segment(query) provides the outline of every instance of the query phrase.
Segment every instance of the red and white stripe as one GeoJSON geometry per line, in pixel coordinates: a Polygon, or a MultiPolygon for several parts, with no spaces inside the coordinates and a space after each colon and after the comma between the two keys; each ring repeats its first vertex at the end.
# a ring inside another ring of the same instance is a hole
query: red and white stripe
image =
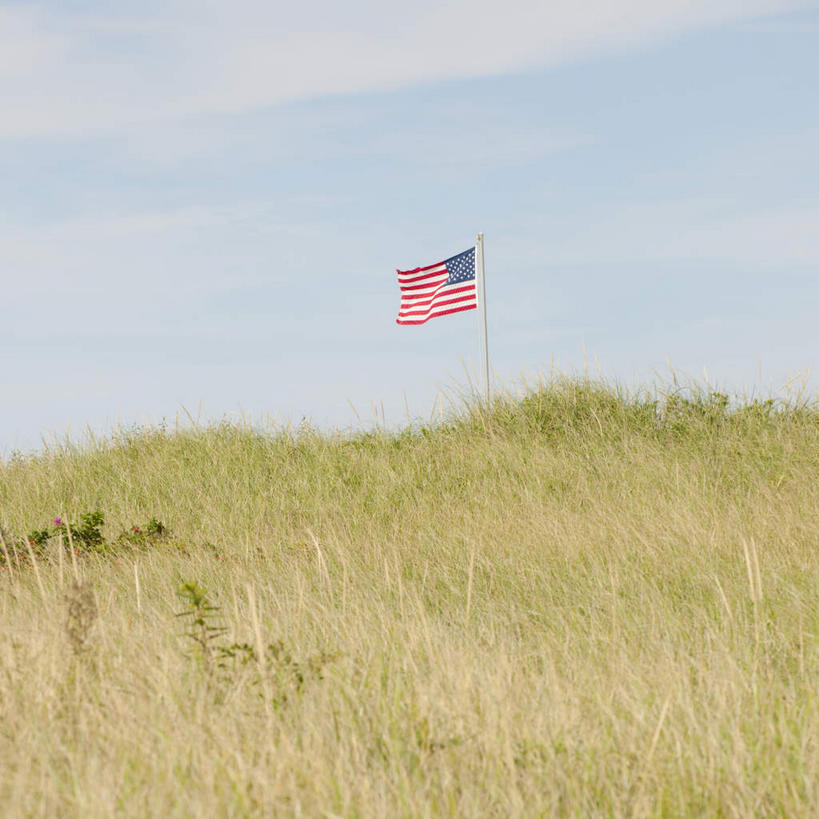
{"type": "Polygon", "coordinates": [[[401,300],[397,323],[409,325],[425,323],[429,318],[477,308],[477,291],[475,279],[446,286],[448,275],[445,263],[441,263],[408,271],[397,271],[399,285],[401,290],[401,300]]]}

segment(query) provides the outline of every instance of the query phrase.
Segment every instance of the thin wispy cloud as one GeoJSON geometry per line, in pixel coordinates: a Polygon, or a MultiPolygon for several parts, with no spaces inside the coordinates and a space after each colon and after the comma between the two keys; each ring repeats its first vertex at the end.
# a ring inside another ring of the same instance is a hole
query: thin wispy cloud
{"type": "Polygon", "coordinates": [[[390,89],[441,80],[526,70],[654,42],[686,31],[816,5],[802,0],[595,0],[579,4],[573,1],[506,0],[501,15],[491,0],[456,0],[445,3],[423,0],[410,6],[363,0],[342,5],[316,1],[300,4],[239,0],[229,4],[178,0],[164,4],[121,4],[113,14],[41,6],[0,5],[0,96],[4,101],[0,138],[50,137],[118,132],[147,123],[207,114],[244,112],[291,100],[390,89]]]}

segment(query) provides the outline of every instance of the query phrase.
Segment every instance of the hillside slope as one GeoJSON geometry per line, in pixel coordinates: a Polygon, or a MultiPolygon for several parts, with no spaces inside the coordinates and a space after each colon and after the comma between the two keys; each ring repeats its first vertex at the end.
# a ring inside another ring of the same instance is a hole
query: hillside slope
{"type": "Polygon", "coordinates": [[[815,407],[735,402],[715,394],[630,397],[602,385],[564,381],[427,428],[344,436],[294,429],[267,434],[228,425],[182,432],[137,431],[80,450],[61,449],[0,467],[0,517],[9,553],[2,572],[0,799],[17,815],[212,815],[274,813],[316,815],[809,815],[819,809],[819,415],[815,407]]]}

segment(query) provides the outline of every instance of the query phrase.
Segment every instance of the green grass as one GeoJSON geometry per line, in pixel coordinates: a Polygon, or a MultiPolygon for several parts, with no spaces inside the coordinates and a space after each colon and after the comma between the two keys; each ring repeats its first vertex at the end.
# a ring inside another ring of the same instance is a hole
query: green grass
{"type": "Polygon", "coordinates": [[[0,801],[7,816],[204,815],[435,816],[809,816],[819,810],[819,411],[813,404],[737,401],[704,392],[637,396],[589,382],[557,381],[517,399],[499,398],[489,410],[469,406],[438,425],[351,435],[285,429],[264,434],[232,424],[171,433],[146,429],[78,448],[60,447],[0,466],[0,516],[12,556],[0,579],[3,628],[0,632],[0,801]],[[75,566],[53,537],[33,570],[22,558],[26,533],[100,509],[109,548],[79,549],[75,566]],[[120,537],[155,516],[169,528],[171,536],[140,544],[120,537]]]}

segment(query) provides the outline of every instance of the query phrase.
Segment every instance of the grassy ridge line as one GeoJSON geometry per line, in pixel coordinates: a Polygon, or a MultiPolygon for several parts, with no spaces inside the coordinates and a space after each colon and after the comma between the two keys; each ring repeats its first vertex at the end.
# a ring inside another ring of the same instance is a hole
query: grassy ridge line
{"type": "Polygon", "coordinates": [[[24,816],[49,807],[67,815],[237,813],[518,815],[557,814],[809,815],[819,804],[819,710],[815,682],[819,675],[819,519],[819,414],[813,406],[738,404],[704,393],[652,402],[589,383],[562,382],[428,429],[343,437],[303,431],[268,436],[229,426],[171,435],[156,431],[11,463],[0,469],[0,514],[8,531],[23,533],[59,515],[104,508],[111,533],[157,514],[187,544],[215,543],[219,549],[157,549],[143,554],[82,561],[79,568],[100,610],[81,658],[65,648],[67,583],[53,563],[41,566],[43,597],[31,572],[4,585],[0,660],[5,671],[0,796],[24,816]],[[208,587],[229,641],[276,650],[215,680],[188,656],[179,634],[177,587],[184,577],[208,587]],[[318,655],[335,658],[299,689],[293,681],[318,655]]]}
{"type": "MultiPolygon", "coordinates": [[[[819,411],[810,406],[794,407],[767,401],[730,407],[727,395],[694,392],[691,397],[656,400],[628,396],[600,385],[563,382],[518,401],[498,400],[490,413],[470,412],[449,422],[392,433],[379,431],[352,436],[328,435],[307,428],[264,435],[227,423],[206,430],[169,433],[156,429],[129,433],[84,447],[55,447],[39,456],[19,459],[3,467],[3,505],[8,510],[6,524],[22,532],[61,509],[72,511],[74,521],[85,508],[102,507],[115,513],[120,528],[157,510],[168,516],[177,504],[173,484],[194,479],[201,485],[186,514],[205,521],[196,531],[217,533],[225,522],[234,537],[238,520],[208,513],[227,496],[259,493],[263,479],[288,486],[285,494],[267,486],[261,499],[274,502],[298,525],[310,521],[309,508],[338,506],[334,499],[354,504],[362,511],[395,511],[395,504],[417,503],[419,485],[425,494],[456,493],[457,501],[472,500],[459,490],[481,478],[496,482],[493,469],[479,469],[469,456],[501,451],[529,443],[579,455],[630,441],[639,445],[671,447],[675,459],[705,459],[715,481],[735,481],[761,470],[770,481],[783,481],[811,451],[789,452],[800,435],[810,444],[819,424],[819,411]],[[368,484],[363,480],[374,466],[389,463],[392,478],[368,484]],[[377,497],[392,483],[402,484],[396,497],[377,497]],[[442,456],[447,460],[445,471],[435,468],[442,456]],[[461,468],[466,473],[453,484],[451,479],[461,468]],[[485,450],[487,435],[493,444],[485,450]]],[[[557,479],[554,490],[570,485],[557,479]]],[[[172,523],[189,531],[183,520],[172,523]]]]}

